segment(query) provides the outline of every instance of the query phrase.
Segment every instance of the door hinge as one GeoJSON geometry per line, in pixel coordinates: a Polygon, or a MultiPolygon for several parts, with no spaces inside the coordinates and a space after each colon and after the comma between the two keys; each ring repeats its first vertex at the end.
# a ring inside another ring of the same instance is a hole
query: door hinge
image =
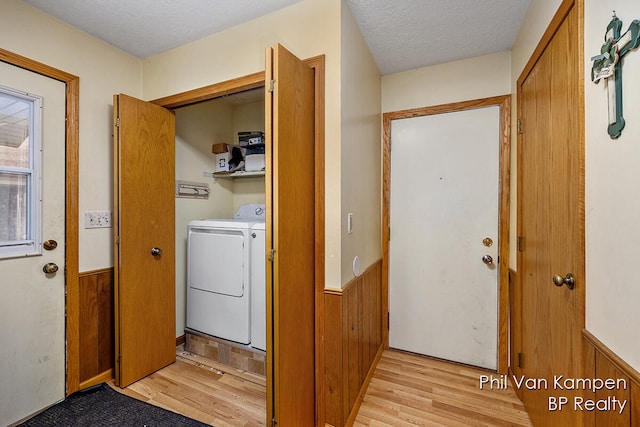
{"type": "Polygon", "coordinates": [[[115,126],[118,127],[120,127],[120,118],[118,118],[120,117],[116,118],[115,126]]]}
{"type": "Polygon", "coordinates": [[[269,87],[268,92],[272,93],[273,91],[274,93],[274,89],[275,81],[273,78],[269,83],[269,87]]]}
{"type": "Polygon", "coordinates": [[[519,368],[523,368],[523,354],[519,352],[518,354],[517,352],[517,365],[519,368]]]}
{"type": "Polygon", "coordinates": [[[519,252],[523,252],[523,248],[524,244],[523,242],[523,238],[522,236],[518,236],[517,239],[517,248],[519,252]]]}
{"type": "Polygon", "coordinates": [[[272,426],[274,426],[278,424],[278,423],[275,417],[273,418],[272,419],[272,426]]]}
{"type": "Polygon", "coordinates": [[[117,236],[115,240],[115,244],[118,245],[120,244],[120,236],[117,236]]]}
{"type": "Polygon", "coordinates": [[[268,260],[271,262],[274,262],[275,258],[275,249],[272,248],[271,250],[270,248],[268,260]]]}
{"type": "Polygon", "coordinates": [[[518,119],[517,122],[517,134],[523,134],[523,121],[522,119],[518,119]]]}

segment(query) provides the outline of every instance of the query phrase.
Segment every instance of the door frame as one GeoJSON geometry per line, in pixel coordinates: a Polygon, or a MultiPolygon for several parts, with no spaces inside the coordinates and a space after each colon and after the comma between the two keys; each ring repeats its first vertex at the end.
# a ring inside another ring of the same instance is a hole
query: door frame
{"type": "Polygon", "coordinates": [[[65,84],[66,101],[65,158],[65,257],[66,323],[66,395],[68,396],[79,389],[79,301],[78,228],[79,224],[78,213],[78,175],[79,113],[79,77],[31,59],[0,48],[0,61],[7,63],[61,82],[65,84]]]}
{"type": "Polygon", "coordinates": [[[461,111],[492,106],[499,106],[500,110],[499,174],[498,191],[499,206],[498,215],[498,239],[499,243],[498,282],[498,372],[506,375],[508,367],[508,338],[509,290],[508,281],[510,202],[510,186],[511,94],[492,97],[426,107],[383,113],[383,193],[382,216],[382,320],[382,339],[385,349],[389,349],[389,254],[390,224],[391,134],[391,122],[395,120],[461,111]]]}
{"type": "MultiPolygon", "coordinates": [[[[325,156],[325,55],[319,55],[302,61],[315,72],[315,173],[315,264],[315,365],[315,386],[316,420],[317,425],[324,425],[324,312],[325,258],[325,180],[324,176],[325,156]]],[[[150,102],[168,109],[173,109],[248,90],[264,87],[266,82],[266,73],[263,71],[218,83],[152,100],[150,102]]],[[[267,352],[272,351],[267,342],[267,352]]],[[[273,313],[267,312],[267,318],[273,313]]]]}

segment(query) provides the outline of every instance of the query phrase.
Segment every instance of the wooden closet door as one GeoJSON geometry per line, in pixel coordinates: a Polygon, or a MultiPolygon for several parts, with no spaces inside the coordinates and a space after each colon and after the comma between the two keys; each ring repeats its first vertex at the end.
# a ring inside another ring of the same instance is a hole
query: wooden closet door
{"type": "Polygon", "coordinates": [[[267,146],[266,151],[267,173],[266,191],[267,215],[267,250],[272,261],[267,263],[267,364],[268,426],[274,419],[282,426],[315,426],[315,349],[314,324],[315,264],[314,253],[315,241],[314,158],[315,134],[314,111],[314,71],[280,45],[267,50],[266,95],[267,146]]]}
{"type": "Polygon", "coordinates": [[[115,95],[114,100],[114,139],[115,155],[114,190],[115,282],[116,385],[124,387],[175,361],[175,205],[174,192],[175,166],[175,117],[173,111],[124,95],[115,95]]]}

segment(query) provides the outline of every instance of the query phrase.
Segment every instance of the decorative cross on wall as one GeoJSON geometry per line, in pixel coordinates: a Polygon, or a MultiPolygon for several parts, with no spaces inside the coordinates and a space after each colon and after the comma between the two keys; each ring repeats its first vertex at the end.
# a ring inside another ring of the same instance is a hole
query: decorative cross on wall
{"type": "Polygon", "coordinates": [[[608,116],[609,120],[608,131],[611,138],[615,139],[619,137],[625,125],[622,108],[622,76],[621,59],[631,50],[636,48],[640,43],[640,20],[634,20],[630,25],[628,30],[621,36],[622,23],[613,10],[613,17],[607,27],[605,42],[602,46],[600,54],[591,58],[593,65],[591,75],[592,81],[597,83],[603,78],[607,80],[608,103],[608,116]]]}

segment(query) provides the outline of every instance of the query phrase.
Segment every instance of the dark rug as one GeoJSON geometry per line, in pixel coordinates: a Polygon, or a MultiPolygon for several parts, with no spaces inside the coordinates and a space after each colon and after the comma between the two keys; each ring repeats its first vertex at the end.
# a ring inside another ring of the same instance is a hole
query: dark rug
{"type": "Polygon", "coordinates": [[[199,427],[207,425],[200,422],[175,413],[132,398],[117,392],[104,383],[91,389],[73,394],[66,399],[23,423],[19,426],[32,427],[43,427],[47,426],[60,427],[111,426],[170,427],[199,427]]]}

